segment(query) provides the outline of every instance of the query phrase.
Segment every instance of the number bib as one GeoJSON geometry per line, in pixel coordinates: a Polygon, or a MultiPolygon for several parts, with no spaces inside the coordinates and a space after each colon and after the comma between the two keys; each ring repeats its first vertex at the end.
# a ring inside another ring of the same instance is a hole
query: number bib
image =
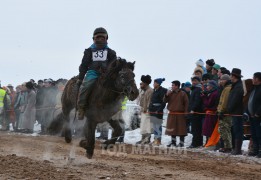
{"type": "Polygon", "coordinates": [[[107,50],[98,50],[94,52],[92,52],[92,57],[93,61],[106,61],[107,60],[107,56],[108,52],[107,50]]]}

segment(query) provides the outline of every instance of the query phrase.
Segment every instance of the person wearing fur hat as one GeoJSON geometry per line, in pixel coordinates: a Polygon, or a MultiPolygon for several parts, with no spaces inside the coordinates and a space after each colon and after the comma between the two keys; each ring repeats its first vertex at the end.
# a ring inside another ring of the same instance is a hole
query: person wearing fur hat
{"type": "Polygon", "coordinates": [[[206,136],[206,145],[210,136],[211,136],[217,122],[217,116],[212,114],[216,114],[217,106],[218,106],[219,96],[218,85],[216,81],[212,80],[210,80],[207,84],[206,90],[201,96],[203,102],[204,112],[206,113],[203,124],[202,131],[202,135],[205,136],[206,136]]]}
{"type": "Polygon", "coordinates": [[[232,122],[232,118],[229,116],[223,116],[228,112],[227,107],[227,106],[229,94],[230,91],[232,86],[231,85],[230,76],[227,74],[225,74],[221,76],[220,80],[220,84],[223,88],[223,90],[220,97],[219,103],[217,109],[217,113],[219,120],[219,130],[220,136],[223,141],[224,145],[224,147],[219,149],[219,152],[228,153],[230,153],[232,149],[232,139],[231,132],[232,122]]]}
{"type": "Polygon", "coordinates": [[[196,68],[194,70],[193,75],[197,75],[194,73],[199,70],[199,72],[200,70],[202,75],[207,73],[207,71],[205,67],[204,68],[204,63],[202,59],[200,59],[197,61],[196,61],[195,65],[196,63],[196,68]]]}
{"type": "Polygon", "coordinates": [[[36,94],[34,90],[34,84],[30,81],[25,84],[25,87],[28,94],[27,95],[27,100],[25,108],[23,113],[22,114],[23,118],[21,122],[20,121],[21,125],[20,127],[21,129],[20,131],[24,133],[33,133],[34,124],[36,119],[36,111],[35,107],[36,101],[36,94]]]}
{"type": "MultiPolygon", "coordinates": [[[[243,86],[241,78],[243,77],[241,74],[241,70],[237,68],[233,68],[230,76],[232,84],[232,87],[229,94],[228,103],[227,105],[228,113],[232,115],[242,115],[243,113],[243,97],[244,93],[243,86]]],[[[232,147],[235,147],[232,152],[233,155],[238,155],[242,154],[241,150],[243,139],[243,121],[241,116],[232,116],[233,132],[233,134],[235,138],[234,146],[232,147]]]]}
{"type": "Polygon", "coordinates": [[[153,92],[150,103],[149,108],[150,115],[154,133],[154,140],[153,145],[160,145],[161,143],[162,127],[163,115],[163,111],[166,105],[166,104],[163,100],[164,97],[167,91],[167,89],[162,87],[161,85],[164,80],[165,82],[165,78],[158,78],[154,80],[154,84],[153,85],[154,87],[153,92]]]}
{"type": "Polygon", "coordinates": [[[148,113],[149,104],[152,96],[153,90],[150,86],[152,80],[150,75],[143,75],[141,76],[141,80],[140,87],[141,91],[139,95],[139,104],[141,108],[141,117],[140,128],[140,132],[142,136],[141,140],[136,143],[137,144],[149,144],[150,142],[150,141],[152,130],[150,119],[150,117],[148,113]]]}
{"type": "Polygon", "coordinates": [[[215,63],[214,59],[208,59],[206,62],[206,66],[207,74],[209,74],[212,80],[212,68],[215,64],[215,63]]]}
{"type": "Polygon", "coordinates": [[[200,96],[202,90],[202,86],[200,78],[196,76],[195,76],[191,78],[192,84],[192,89],[190,98],[189,103],[189,110],[190,114],[188,118],[191,122],[191,129],[193,137],[192,140],[192,144],[188,147],[191,148],[195,148],[199,147],[203,145],[202,128],[202,119],[203,119],[202,115],[193,113],[195,112],[199,112],[199,113],[203,112],[202,101],[201,97],[200,96]]]}

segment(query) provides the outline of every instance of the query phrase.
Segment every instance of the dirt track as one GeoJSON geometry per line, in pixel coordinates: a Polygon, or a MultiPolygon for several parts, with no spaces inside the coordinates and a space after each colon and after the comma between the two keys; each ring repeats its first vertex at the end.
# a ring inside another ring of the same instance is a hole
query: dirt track
{"type": "Polygon", "coordinates": [[[256,162],[228,156],[217,156],[210,154],[196,152],[182,151],[180,152],[173,150],[171,154],[164,154],[162,150],[160,155],[157,149],[154,154],[151,148],[147,148],[147,152],[153,153],[143,155],[144,151],[135,151],[131,145],[126,145],[126,154],[121,153],[117,154],[111,151],[102,151],[99,144],[97,142],[94,158],[89,161],[85,156],[85,151],[77,145],[80,140],[74,140],[73,144],[66,144],[62,137],[46,136],[29,136],[12,133],[0,132],[0,138],[1,142],[0,149],[0,179],[144,179],[214,179],[261,179],[261,165],[256,162]]]}

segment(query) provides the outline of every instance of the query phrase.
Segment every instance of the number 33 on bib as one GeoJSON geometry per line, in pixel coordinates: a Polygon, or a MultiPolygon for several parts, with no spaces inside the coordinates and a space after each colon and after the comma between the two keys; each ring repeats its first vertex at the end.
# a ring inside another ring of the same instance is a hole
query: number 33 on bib
{"type": "Polygon", "coordinates": [[[93,61],[106,61],[107,60],[107,56],[108,52],[107,50],[97,50],[99,51],[92,52],[92,55],[93,61]]]}

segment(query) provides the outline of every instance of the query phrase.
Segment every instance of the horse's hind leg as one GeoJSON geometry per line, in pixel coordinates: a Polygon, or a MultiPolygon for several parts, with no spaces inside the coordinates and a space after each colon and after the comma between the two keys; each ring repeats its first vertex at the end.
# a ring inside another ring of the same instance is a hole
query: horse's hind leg
{"type": "Polygon", "coordinates": [[[111,144],[115,144],[118,138],[122,135],[124,131],[123,132],[123,128],[120,123],[120,120],[112,120],[112,119],[108,121],[111,127],[113,128],[112,137],[111,139],[106,141],[103,143],[105,146],[105,148],[111,144]]]}
{"type": "Polygon", "coordinates": [[[64,132],[65,141],[68,143],[70,143],[72,139],[72,134],[70,122],[70,117],[69,117],[71,109],[72,108],[66,107],[68,108],[64,108],[63,111],[63,118],[65,123],[64,124],[64,130],[63,134],[64,132]]]}
{"type": "Polygon", "coordinates": [[[87,118],[86,122],[85,123],[84,130],[85,136],[85,140],[81,140],[80,142],[80,146],[86,149],[86,155],[88,159],[91,159],[94,153],[95,141],[95,132],[97,124],[98,123],[93,122],[93,119],[87,118]]]}

